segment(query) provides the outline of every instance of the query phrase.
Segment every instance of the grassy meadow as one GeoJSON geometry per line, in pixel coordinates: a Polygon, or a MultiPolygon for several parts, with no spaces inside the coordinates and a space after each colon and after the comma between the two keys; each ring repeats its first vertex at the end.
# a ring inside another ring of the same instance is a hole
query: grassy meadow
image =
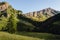
{"type": "Polygon", "coordinates": [[[0,40],[60,40],[60,35],[49,34],[47,33],[42,33],[30,32],[22,32],[14,34],[12,34],[5,32],[0,32],[0,40]]]}
{"type": "Polygon", "coordinates": [[[31,37],[20,35],[12,34],[4,32],[0,32],[0,40],[45,40],[43,39],[31,37]]]}
{"type": "Polygon", "coordinates": [[[48,33],[44,33],[32,32],[19,32],[21,33],[17,33],[17,34],[30,37],[43,39],[46,40],[60,40],[60,35],[52,34],[48,33]]]}

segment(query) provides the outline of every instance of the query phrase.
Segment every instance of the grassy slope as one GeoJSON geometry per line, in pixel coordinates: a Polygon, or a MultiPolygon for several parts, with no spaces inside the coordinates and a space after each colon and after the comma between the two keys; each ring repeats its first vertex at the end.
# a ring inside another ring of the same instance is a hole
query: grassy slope
{"type": "Polygon", "coordinates": [[[35,33],[31,32],[20,32],[19,35],[14,34],[10,34],[6,32],[0,32],[0,40],[60,40],[60,35],[57,35],[45,33],[39,33],[33,32],[35,33]]]}
{"type": "Polygon", "coordinates": [[[6,33],[7,32],[0,32],[0,40],[43,40],[43,39],[31,37],[19,35],[6,33]]]}
{"type": "Polygon", "coordinates": [[[19,32],[21,33],[17,33],[17,34],[30,37],[38,38],[46,40],[56,40],[54,39],[58,40],[56,39],[60,40],[60,35],[53,34],[47,33],[42,33],[30,32],[19,32]]]}

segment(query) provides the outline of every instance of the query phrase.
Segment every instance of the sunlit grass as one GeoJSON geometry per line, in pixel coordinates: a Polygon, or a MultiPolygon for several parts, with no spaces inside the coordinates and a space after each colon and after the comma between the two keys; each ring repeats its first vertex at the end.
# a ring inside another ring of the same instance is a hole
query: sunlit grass
{"type": "Polygon", "coordinates": [[[6,33],[7,32],[0,32],[0,40],[43,40],[43,39],[31,37],[19,35],[6,33]]]}

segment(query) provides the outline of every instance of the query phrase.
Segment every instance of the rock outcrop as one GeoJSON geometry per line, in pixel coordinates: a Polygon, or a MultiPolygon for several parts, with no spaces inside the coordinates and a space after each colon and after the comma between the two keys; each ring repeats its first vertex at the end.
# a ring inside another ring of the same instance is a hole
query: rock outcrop
{"type": "Polygon", "coordinates": [[[0,4],[0,11],[3,11],[7,9],[9,5],[7,2],[3,2],[1,3],[0,4]]]}
{"type": "Polygon", "coordinates": [[[10,5],[6,2],[0,2],[0,18],[2,16],[7,17],[8,15],[7,11],[6,11],[9,6],[10,5]]]}

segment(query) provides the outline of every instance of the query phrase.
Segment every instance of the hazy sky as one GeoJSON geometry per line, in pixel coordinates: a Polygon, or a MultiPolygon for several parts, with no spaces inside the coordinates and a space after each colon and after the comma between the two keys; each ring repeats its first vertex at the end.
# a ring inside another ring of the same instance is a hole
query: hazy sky
{"type": "Polygon", "coordinates": [[[13,7],[14,8],[18,10],[21,10],[25,13],[29,12],[36,11],[50,7],[56,10],[60,10],[60,0],[0,0],[0,2],[3,1],[9,2],[13,7]]]}

